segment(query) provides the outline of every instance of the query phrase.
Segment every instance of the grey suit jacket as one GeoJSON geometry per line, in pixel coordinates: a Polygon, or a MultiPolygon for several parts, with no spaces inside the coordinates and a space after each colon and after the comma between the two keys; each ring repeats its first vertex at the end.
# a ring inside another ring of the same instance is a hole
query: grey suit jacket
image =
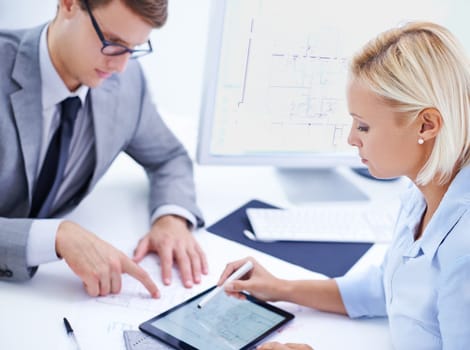
{"type": "MultiPolygon", "coordinates": [[[[42,26],[31,30],[13,31],[0,31],[0,241],[0,279],[24,280],[32,277],[37,267],[26,266],[26,245],[32,220],[28,218],[35,181],[35,173],[38,165],[42,131],[42,117],[41,86],[39,64],[39,44],[42,26]]],[[[201,213],[196,205],[191,161],[182,145],[164,124],[152,102],[140,65],[135,61],[130,61],[124,73],[110,77],[99,87],[90,90],[95,140],[96,163],[92,177],[85,191],[66,201],[58,200],[52,216],[59,216],[76,207],[86,194],[90,192],[120,152],[124,151],[145,168],[150,181],[150,198],[149,205],[151,212],[163,204],[174,204],[185,208],[195,215],[199,225],[203,225],[201,213]]]]}

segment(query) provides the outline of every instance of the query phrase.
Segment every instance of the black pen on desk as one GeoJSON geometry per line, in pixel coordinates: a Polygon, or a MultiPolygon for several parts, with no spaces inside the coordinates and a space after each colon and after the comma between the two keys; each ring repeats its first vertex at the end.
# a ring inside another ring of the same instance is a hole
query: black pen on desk
{"type": "Polygon", "coordinates": [[[70,322],[64,316],[63,320],[67,334],[68,337],[73,344],[73,345],[76,350],[80,350],[80,347],[78,342],[76,338],[72,327],[71,326],[70,322]]]}

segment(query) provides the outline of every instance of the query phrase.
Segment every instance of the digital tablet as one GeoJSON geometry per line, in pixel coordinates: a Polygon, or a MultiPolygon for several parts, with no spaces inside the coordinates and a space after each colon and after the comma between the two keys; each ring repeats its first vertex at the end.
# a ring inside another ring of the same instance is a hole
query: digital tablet
{"type": "Polygon", "coordinates": [[[208,293],[215,288],[215,286],[164,312],[141,324],[139,329],[178,349],[186,350],[195,349],[204,349],[233,350],[250,349],[262,339],[294,318],[294,315],[279,308],[248,295],[245,301],[236,298],[227,296],[224,292],[219,293],[202,308],[198,308],[197,303],[208,293]]]}

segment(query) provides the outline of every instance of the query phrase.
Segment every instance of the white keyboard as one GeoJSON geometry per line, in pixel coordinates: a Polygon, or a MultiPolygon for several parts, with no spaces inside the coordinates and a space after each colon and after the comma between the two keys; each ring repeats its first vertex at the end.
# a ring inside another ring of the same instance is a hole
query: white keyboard
{"type": "Polygon", "coordinates": [[[326,204],[312,207],[285,209],[248,208],[246,212],[254,232],[244,232],[251,239],[262,241],[314,241],[337,242],[357,242],[386,243],[391,241],[396,217],[398,210],[398,205],[383,207],[373,207],[369,205],[358,205],[326,204]]]}

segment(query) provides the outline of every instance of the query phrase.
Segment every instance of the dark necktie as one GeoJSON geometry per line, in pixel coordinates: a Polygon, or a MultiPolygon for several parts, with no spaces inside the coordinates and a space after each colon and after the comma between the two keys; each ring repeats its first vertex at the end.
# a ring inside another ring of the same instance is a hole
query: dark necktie
{"type": "Polygon", "coordinates": [[[36,218],[44,218],[48,216],[53,203],[61,183],[67,162],[70,142],[72,137],[75,119],[81,103],[79,97],[70,97],[61,102],[61,119],[60,124],[53,136],[50,142],[36,185],[32,200],[32,204],[29,217],[36,218]]]}

